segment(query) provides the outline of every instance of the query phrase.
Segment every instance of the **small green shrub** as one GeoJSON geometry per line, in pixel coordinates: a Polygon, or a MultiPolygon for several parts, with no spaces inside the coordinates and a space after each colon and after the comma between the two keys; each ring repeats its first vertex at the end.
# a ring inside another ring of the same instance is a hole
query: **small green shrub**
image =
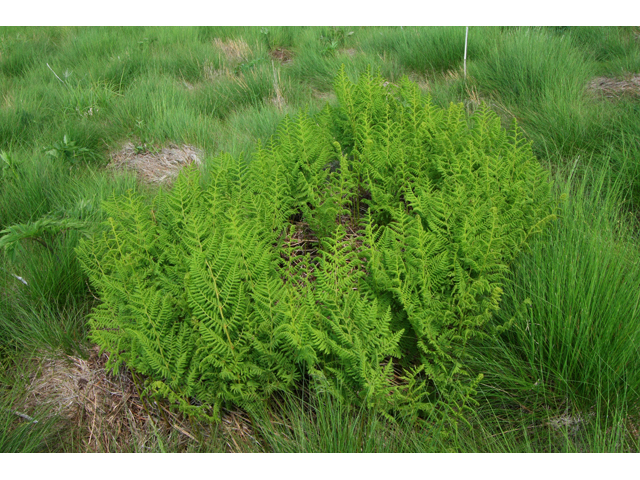
{"type": "Polygon", "coordinates": [[[347,38],[353,35],[355,31],[348,31],[345,28],[333,27],[323,29],[323,32],[320,36],[320,41],[322,48],[320,52],[322,56],[334,56],[338,48],[345,48],[347,38]]]}
{"type": "Polygon", "coordinates": [[[53,145],[45,148],[45,154],[53,158],[60,159],[75,165],[81,160],[85,158],[95,158],[96,154],[91,149],[77,145],[77,142],[69,139],[68,135],[65,134],[62,141],[54,143],[53,145]]]}
{"type": "Polygon", "coordinates": [[[6,152],[2,150],[0,153],[0,181],[8,180],[17,178],[20,174],[19,166],[19,162],[16,160],[11,152],[6,152]]]}
{"type": "Polygon", "coordinates": [[[478,380],[465,370],[465,350],[471,338],[492,334],[487,324],[499,307],[505,274],[512,259],[553,214],[551,184],[515,125],[509,133],[501,127],[499,118],[486,107],[468,121],[460,104],[442,110],[423,98],[417,86],[404,78],[397,87],[367,72],[355,84],[348,80],[343,66],[335,83],[339,106],[326,108],[313,118],[304,113],[282,121],[277,132],[265,146],[259,145],[251,163],[223,154],[218,156],[205,185],[194,168],[182,172],[171,192],[160,192],[150,206],[133,193],[105,203],[105,230],[80,244],[78,255],[102,302],[91,315],[92,338],[111,354],[109,366],[117,369],[123,363],[149,377],[148,388],[176,402],[183,411],[216,416],[220,406],[231,403],[250,409],[277,391],[291,391],[301,376],[309,376],[319,388],[349,402],[390,413],[451,412],[458,415],[467,408],[478,380]]]}

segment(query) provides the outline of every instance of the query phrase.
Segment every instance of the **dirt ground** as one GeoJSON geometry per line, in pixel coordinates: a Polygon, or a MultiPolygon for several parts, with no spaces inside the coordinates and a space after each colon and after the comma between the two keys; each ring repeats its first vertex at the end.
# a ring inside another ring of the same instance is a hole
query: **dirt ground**
{"type": "Polygon", "coordinates": [[[202,165],[203,152],[191,145],[170,145],[161,149],[150,149],[136,148],[133,143],[127,143],[118,151],[112,155],[111,168],[134,170],[141,181],[152,184],[171,183],[177,176],[180,170],[185,166],[192,164],[202,165]]]}
{"type": "Polygon", "coordinates": [[[634,75],[629,75],[623,78],[597,77],[590,82],[588,86],[589,90],[593,92],[598,92],[605,96],[611,98],[618,98],[624,95],[640,96],[640,75],[636,74],[634,75]]]}

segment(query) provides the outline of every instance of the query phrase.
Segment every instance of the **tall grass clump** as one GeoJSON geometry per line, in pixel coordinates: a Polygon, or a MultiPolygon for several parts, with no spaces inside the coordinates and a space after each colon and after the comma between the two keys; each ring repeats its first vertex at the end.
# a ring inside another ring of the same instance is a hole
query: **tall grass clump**
{"type": "MultiPolygon", "coordinates": [[[[286,115],[294,115],[297,110],[293,107],[286,105],[282,107],[267,104],[259,108],[245,108],[234,111],[226,120],[225,125],[218,125],[218,135],[216,139],[216,151],[224,151],[236,156],[244,154],[249,161],[256,149],[256,139],[262,142],[267,142],[276,132],[279,125],[286,115]]],[[[208,165],[204,168],[215,167],[214,165],[208,165]]]]}
{"type": "Polygon", "coordinates": [[[588,82],[595,76],[597,67],[593,59],[567,36],[558,36],[541,29],[517,29],[503,35],[494,48],[477,61],[470,63],[470,73],[481,91],[488,93],[510,113],[520,119],[524,129],[534,142],[534,149],[539,156],[553,156],[561,164],[568,158],[574,158],[578,155],[603,154],[611,142],[615,141],[617,133],[611,125],[615,122],[613,109],[587,93],[588,82]]]}
{"type": "Polygon", "coordinates": [[[520,119],[526,133],[534,142],[534,149],[538,155],[551,157],[560,165],[577,156],[592,158],[594,162],[609,165],[625,185],[630,202],[637,203],[639,164],[634,153],[638,138],[636,102],[611,102],[597,92],[588,91],[589,82],[599,73],[624,76],[638,69],[630,64],[628,70],[615,72],[609,63],[612,58],[619,60],[639,55],[637,45],[629,31],[596,27],[572,28],[560,34],[538,29],[517,29],[504,35],[497,44],[497,48],[470,65],[470,71],[479,88],[493,97],[506,111],[520,119]],[[599,46],[586,49],[586,44],[599,46]]]}
{"type": "Polygon", "coordinates": [[[56,431],[55,421],[49,420],[43,423],[36,421],[31,417],[14,411],[14,402],[3,399],[0,403],[0,453],[35,453],[55,451],[55,439],[52,434],[56,431]]]}
{"type": "Polygon", "coordinates": [[[342,49],[338,49],[332,55],[323,54],[323,45],[315,36],[309,43],[305,44],[306,48],[298,55],[292,65],[287,67],[284,73],[292,80],[301,80],[315,89],[324,92],[331,91],[336,71],[343,63],[350,78],[355,79],[368,68],[378,69],[387,78],[391,81],[397,81],[402,75],[402,70],[395,61],[384,61],[376,54],[371,52],[349,51],[342,49]]]}
{"type": "Polygon", "coordinates": [[[617,104],[611,116],[611,120],[608,124],[611,134],[611,140],[603,149],[603,153],[598,159],[600,163],[605,165],[609,164],[614,175],[619,177],[619,181],[623,186],[625,200],[630,207],[635,208],[640,204],[640,124],[636,121],[640,112],[640,104],[635,102],[617,104]]]}
{"type": "Polygon", "coordinates": [[[243,71],[236,75],[221,75],[215,82],[205,85],[196,91],[193,96],[193,106],[205,115],[220,118],[226,117],[234,110],[249,106],[258,107],[262,105],[271,98],[275,98],[274,85],[274,76],[271,64],[266,62],[243,71]]]}
{"type": "Polygon", "coordinates": [[[72,168],[61,159],[52,159],[37,155],[31,158],[16,155],[11,152],[2,152],[4,159],[10,159],[12,167],[3,169],[0,179],[0,321],[0,331],[4,342],[15,345],[17,349],[62,348],[68,351],[80,351],[86,339],[85,315],[92,297],[87,287],[86,277],[77,261],[75,249],[80,238],[89,233],[102,218],[100,204],[111,195],[136,186],[132,176],[117,176],[72,168]]]}
{"type": "Polygon", "coordinates": [[[555,30],[557,34],[568,36],[574,44],[584,49],[588,56],[598,63],[598,72],[603,75],[620,75],[630,72],[640,72],[640,51],[637,40],[637,31],[635,27],[612,27],[590,26],[574,26],[565,28],[561,31],[555,30]]]}
{"type": "Polygon", "coordinates": [[[255,440],[253,445],[247,445],[247,450],[275,453],[325,453],[329,452],[342,453],[403,453],[444,451],[453,449],[454,442],[446,435],[446,430],[440,422],[429,424],[417,424],[409,420],[399,419],[391,422],[378,412],[360,408],[355,409],[322,391],[309,391],[304,388],[299,391],[277,397],[266,407],[251,414],[251,423],[255,440]]]}
{"type": "MultiPolygon", "coordinates": [[[[451,70],[457,70],[462,64],[465,45],[465,27],[392,27],[394,28],[378,29],[361,33],[363,50],[394,57],[406,72],[427,73],[439,73],[451,70]]],[[[491,29],[471,29],[472,40],[468,45],[468,58],[480,57],[489,39],[494,36],[491,29]]]]}
{"type": "Polygon", "coordinates": [[[574,101],[580,99],[587,82],[594,73],[590,63],[586,62],[583,53],[572,45],[569,39],[545,34],[535,30],[519,29],[500,37],[494,49],[487,52],[479,59],[469,64],[469,70],[480,86],[508,104],[524,107],[541,104],[545,101],[556,101],[561,98],[574,101]]]}
{"type": "Polygon", "coordinates": [[[32,453],[58,451],[60,429],[57,420],[46,407],[37,407],[27,412],[21,410],[24,398],[27,394],[26,385],[29,379],[28,365],[30,358],[6,351],[2,347],[2,331],[0,334],[0,453],[32,453]]]}
{"type": "Polygon", "coordinates": [[[2,55],[0,61],[0,75],[9,78],[21,78],[25,76],[33,66],[57,50],[55,43],[46,33],[43,34],[36,29],[27,29],[26,31],[16,32],[14,35],[8,34],[3,35],[0,44],[0,51],[2,55]]]}
{"type": "MultiPolygon", "coordinates": [[[[517,263],[505,293],[505,304],[497,318],[518,317],[513,330],[504,334],[498,347],[486,349],[500,369],[486,376],[504,391],[508,391],[516,398],[545,397],[551,403],[564,399],[567,407],[583,414],[613,415],[627,406],[631,412],[640,399],[640,361],[639,350],[640,330],[640,255],[637,248],[637,236],[621,207],[620,184],[612,181],[605,168],[589,169],[580,177],[571,178],[564,189],[569,198],[562,204],[559,221],[540,238],[531,244],[531,248],[517,263]],[[531,299],[531,305],[525,311],[517,308],[526,297],[531,299]]],[[[493,362],[481,362],[485,366],[493,362]]]]}

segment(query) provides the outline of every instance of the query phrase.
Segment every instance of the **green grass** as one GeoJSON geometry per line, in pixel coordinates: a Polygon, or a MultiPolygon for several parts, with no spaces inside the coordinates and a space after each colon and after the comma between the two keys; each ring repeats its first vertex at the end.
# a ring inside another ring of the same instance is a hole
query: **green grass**
{"type": "Polygon", "coordinates": [[[501,36],[495,47],[470,63],[469,74],[478,79],[478,83],[485,89],[505,102],[524,107],[555,99],[560,95],[571,100],[577,100],[582,94],[584,85],[594,72],[590,63],[586,62],[582,51],[572,46],[568,39],[561,37],[548,35],[527,29],[520,29],[501,36]]]}
{"type": "Polygon", "coordinates": [[[51,413],[47,407],[39,407],[27,414],[21,410],[26,392],[26,385],[29,373],[25,366],[28,362],[28,357],[8,354],[3,349],[3,355],[0,364],[0,452],[7,453],[24,453],[57,452],[60,438],[60,431],[63,423],[51,413]]]}
{"type": "MultiPolygon", "coordinates": [[[[452,70],[462,69],[465,43],[465,27],[405,27],[401,29],[394,27],[389,27],[382,29],[370,29],[363,34],[362,47],[365,51],[371,51],[384,56],[389,56],[397,60],[405,72],[428,73],[440,73],[452,70]]],[[[499,34],[499,29],[488,27],[470,27],[469,32],[469,38],[467,52],[468,59],[474,59],[482,58],[499,34]]]]}
{"type": "Polygon", "coordinates": [[[640,51],[634,32],[627,29],[599,27],[577,27],[564,30],[517,28],[503,33],[497,41],[494,48],[485,52],[481,58],[472,58],[469,65],[470,82],[483,95],[491,99],[506,118],[515,117],[533,141],[536,153],[541,157],[552,157],[556,164],[565,164],[577,156],[593,158],[594,162],[607,165],[623,179],[627,193],[634,195],[631,200],[635,204],[640,187],[635,150],[640,136],[635,115],[638,107],[637,96],[628,98],[626,102],[613,102],[604,98],[602,94],[588,90],[589,82],[598,75],[606,75],[613,78],[640,73],[640,65],[637,61],[640,51]]]}
{"type": "MultiPolygon", "coordinates": [[[[307,108],[311,114],[336,99],[330,95],[334,75],[343,62],[352,79],[372,66],[393,84],[405,74],[417,79],[438,105],[463,101],[471,113],[483,99],[498,111],[507,126],[515,117],[533,143],[536,154],[555,175],[558,195],[566,193],[557,219],[514,264],[497,323],[514,318],[512,330],[474,345],[472,368],[485,375],[476,395],[478,404],[466,423],[392,423],[370,411],[355,411],[316,392],[284,398],[246,416],[253,438],[228,432],[221,427],[193,426],[201,435],[196,442],[161,427],[133,437],[142,440],[121,447],[123,451],[458,451],[511,452],[638,451],[640,359],[640,243],[637,220],[640,197],[640,95],[609,98],[589,89],[590,80],[600,75],[620,79],[640,73],[638,30],[632,27],[470,27],[466,80],[462,73],[465,27],[0,27],[0,149],[11,162],[0,161],[0,231],[17,224],[27,225],[45,217],[82,219],[90,230],[102,220],[101,200],[133,189],[148,190],[131,176],[106,169],[110,154],[126,142],[160,147],[172,143],[190,143],[205,151],[204,171],[218,152],[225,151],[250,159],[257,141],[266,141],[284,116],[307,108]],[[57,159],[46,153],[66,138],[76,149],[57,159]],[[285,50],[291,61],[281,63],[276,49],[285,50]]],[[[0,451],[55,451],[62,418],[31,425],[19,416],[21,379],[9,373],[27,357],[55,351],[82,356],[88,349],[86,317],[95,301],[73,251],[83,232],[70,230],[22,241],[16,255],[0,254],[0,423],[0,451]]],[[[63,450],[83,450],[80,427],[68,429],[63,450]]]]}
{"type": "Polygon", "coordinates": [[[560,31],[556,30],[556,34],[568,36],[574,44],[585,49],[587,53],[598,65],[597,71],[604,75],[619,75],[628,72],[637,72],[640,68],[640,53],[635,37],[637,33],[633,27],[601,27],[577,26],[564,29],[560,31]]]}
{"type": "Polygon", "coordinates": [[[583,178],[566,187],[568,198],[562,206],[558,224],[533,246],[514,270],[513,287],[509,289],[503,310],[503,316],[516,315],[515,306],[529,297],[534,304],[518,319],[517,326],[508,337],[510,348],[523,358],[531,369],[528,379],[546,385],[560,396],[567,397],[584,409],[597,405],[602,399],[607,405],[622,397],[632,403],[640,402],[640,358],[638,354],[640,326],[640,253],[634,243],[634,229],[638,227],[625,218],[617,193],[619,187],[607,179],[606,170],[596,173],[586,172],[583,178]]]}
{"type": "Polygon", "coordinates": [[[636,415],[640,399],[640,367],[638,354],[640,329],[640,293],[637,286],[640,281],[640,253],[637,246],[637,224],[623,207],[620,194],[621,186],[612,181],[608,170],[588,166],[579,175],[558,175],[558,192],[568,196],[561,204],[558,222],[538,239],[515,265],[510,283],[505,290],[505,301],[496,321],[515,319],[514,328],[500,336],[496,343],[478,345],[474,352],[476,368],[485,374],[480,396],[486,398],[481,410],[491,407],[498,417],[516,416],[510,423],[524,424],[516,432],[528,435],[524,422],[538,430],[537,424],[568,418],[577,424],[564,427],[571,433],[564,448],[594,451],[620,451],[637,447],[638,439],[632,439],[625,429],[631,416],[636,415]],[[614,436],[622,436],[622,444],[611,444],[614,436]],[[531,305],[523,308],[525,299],[531,299],[531,305]]]}

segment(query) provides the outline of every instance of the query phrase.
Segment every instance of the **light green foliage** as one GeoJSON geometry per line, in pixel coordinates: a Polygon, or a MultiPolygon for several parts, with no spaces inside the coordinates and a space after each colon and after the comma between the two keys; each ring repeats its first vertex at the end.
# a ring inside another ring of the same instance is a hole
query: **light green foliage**
{"type": "Polygon", "coordinates": [[[88,148],[77,145],[75,141],[70,140],[66,134],[65,134],[61,142],[57,142],[53,145],[45,149],[45,154],[50,157],[63,159],[75,165],[81,158],[94,156],[93,152],[88,148]]]}
{"type": "Polygon", "coordinates": [[[505,274],[510,262],[532,234],[551,218],[552,201],[546,173],[536,161],[516,126],[509,132],[504,132],[496,115],[485,107],[480,109],[468,126],[462,107],[453,105],[445,111],[423,102],[416,85],[404,80],[392,96],[392,84],[385,87],[383,79],[363,77],[356,86],[339,76],[338,89],[344,128],[348,133],[354,165],[352,171],[359,177],[360,189],[370,192],[367,238],[369,244],[366,285],[376,297],[386,299],[394,312],[396,325],[405,329],[404,345],[411,354],[406,360],[413,363],[416,356],[440,394],[447,396],[460,386],[458,378],[464,374],[464,350],[470,338],[485,331],[484,326],[498,308],[505,274]]]}
{"type": "Polygon", "coordinates": [[[0,151],[0,181],[8,181],[16,178],[19,174],[19,164],[10,152],[0,151]]]}
{"type": "Polygon", "coordinates": [[[23,240],[31,240],[37,242],[53,253],[52,239],[58,235],[63,234],[70,229],[75,229],[82,230],[87,228],[86,222],[72,218],[58,218],[46,216],[35,221],[22,224],[17,224],[0,231],[0,249],[3,249],[10,256],[15,257],[16,252],[21,248],[23,240]]]}
{"type": "Polygon", "coordinates": [[[152,213],[133,195],[106,204],[109,228],[101,237],[80,247],[80,257],[104,301],[94,313],[92,319],[95,341],[112,352],[123,352],[112,357],[114,367],[123,361],[142,373],[161,380],[154,383],[153,388],[188,407],[185,399],[192,396],[218,407],[222,401],[232,401],[242,405],[289,386],[295,377],[295,368],[276,347],[273,333],[283,317],[276,302],[281,295],[282,286],[275,269],[276,263],[270,243],[271,238],[256,220],[256,208],[250,204],[252,194],[241,186],[248,178],[239,164],[229,157],[207,189],[199,187],[199,174],[194,170],[180,177],[171,194],[160,196],[152,213]]]}
{"type": "Polygon", "coordinates": [[[111,353],[111,367],[124,363],[150,377],[150,388],[178,403],[184,411],[204,413],[211,404],[215,415],[221,405],[233,403],[249,408],[277,391],[291,390],[302,375],[310,375],[320,387],[355,404],[413,414],[445,409],[459,414],[468,402],[479,379],[470,377],[465,371],[465,351],[472,337],[492,334],[486,323],[499,308],[506,271],[515,255],[553,214],[551,184],[515,125],[506,133],[495,114],[485,107],[468,120],[461,105],[438,109],[408,79],[395,86],[368,72],[353,84],[342,68],[335,83],[339,106],[326,108],[313,118],[304,113],[282,121],[275,136],[264,146],[259,145],[251,164],[224,154],[218,156],[204,187],[196,170],[184,170],[170,193],[160,193],[150,207],[135,195],[116,198],[104,205],[108,218],[103,231],[78,247],[79,256],[102,301],[91,316],[93,340],[111,353]]]}

